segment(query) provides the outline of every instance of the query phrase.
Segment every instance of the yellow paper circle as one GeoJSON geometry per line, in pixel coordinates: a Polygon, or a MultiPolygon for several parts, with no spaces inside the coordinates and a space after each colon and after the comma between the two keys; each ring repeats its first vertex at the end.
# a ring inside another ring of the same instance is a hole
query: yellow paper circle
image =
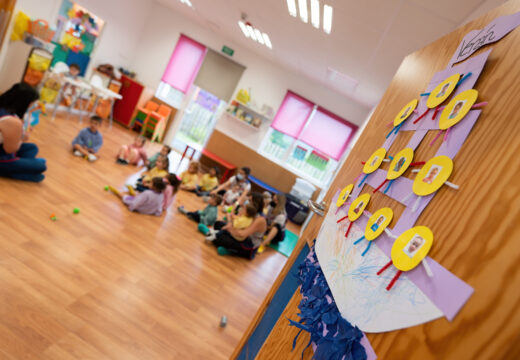
{"type": "Polygon", "coordinates": [[[449,77],[439,84],[430,94],[427,100],[427,108],[435,108],[447,99],[451,94],[455,88],[460,78],[460,74],[457,73],[449,77]]]}
{"type": "Polygon", "coordinates": [[[361,195],[353,201],[349,208],[348,215],[348,219],[352,222],[358,219],[363,213],[370,200],[370,193],[366,193],[361,195]]]}
{"type": "Polygon", "coordinates": [[[365,174],[369,174],[373,172],[379,168],[386,155],[386,149],[382,148],[380,148],[376,150],[366,162],[364,166],[363,171],[365,174]]]}
{"type": "Polygon", "coordinates": [[[409,271],[418,265],[427,255],[433,243],[433,233],[427,226],[416,226],[402,233],[395,241],[392,247],[391,254],[393,265],[398,269],[402,271],[409,271]]]}
{"type": "Polygon", "coordinates": [[[425,196],[437,191],[448,179],[452,172],[453,168],[453,162],[448,156],[438,156],[429,160],[421,169],[414,180],[413,187],[413,191],[416,195],[425,196]]]}
{"type": "Polygon", "coordinates": [[[385,229],[391,222],[393,217],[393,210],[389,207],[380,209],[373,214],[368,221],[365,231],[365,236],[366,240],[370,241],[376,239],[385,229]],[[373,229],[373,225],[378,224],[377,228],[373,229]]]}
{"type": "Polygon", "coordinates": [[[478,91],[474,89],[469,89],[459,94],[451,100],[448,104],[444,109],[441,114],[439,122],[439,127],[441,130],[445,130],[454,125],[464,118],[476,101],[478,96],[478,91]]]}
{"type": "Polygon", "coordinates": [[[404,106],[395,118],[393,123],[394,127],[399,125],[407,119],[413,112],[416,108],[418,104],[418,100],[414,99],[404,106]]]}
{"type": "Polygon", "coordinates": [[[338,198],[336,202],[336,205],[338,208],[342,206],[345,202],[349,196],[354,186],[354,184],[349,184],[351,185],[347,185],[340,193],[338,198]]]}
{"type": "Polygon", "coordinates": [[[414,150],[411,148],[405,148],[395,155],[394,158],[390,164],[389,170],[387,174],[387,180],[393,180],[401,176],[407,169],[413,161],[414,154],[414,150]]]}

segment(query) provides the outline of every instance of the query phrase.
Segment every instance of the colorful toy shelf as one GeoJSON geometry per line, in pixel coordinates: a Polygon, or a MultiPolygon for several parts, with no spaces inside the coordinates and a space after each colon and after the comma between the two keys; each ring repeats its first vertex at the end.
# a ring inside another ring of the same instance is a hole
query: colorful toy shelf
{"type": "Polygon", "coordinates": [[[271,120],[269,118],[248,106],[234,99],[229,105],[225,112],[227,116],[243,123],[256,130],[260,128],[262,122],[271,120]]]}

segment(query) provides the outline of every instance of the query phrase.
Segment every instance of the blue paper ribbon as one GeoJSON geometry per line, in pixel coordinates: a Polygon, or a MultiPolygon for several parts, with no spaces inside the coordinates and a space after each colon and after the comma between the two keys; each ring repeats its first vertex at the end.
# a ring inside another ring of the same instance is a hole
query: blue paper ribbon
{"type": "Polygon", "coordinates": [[[297,276],[301,287],[302,299],[299,305],[299,315],[301,321],[297,322],[289,319],[289,324],[300,329],[293,342],[293,349],[295,348],[297,339],[302,330],[310,333],[310,340],[305,349],[313,342],[317,345],[314,355],[315,360],[366,360],[367,356],[364,347],[360,344],[363,334],[357,327],[353,326],[340,315],[317,259],[313,246],[307,258],[299,267],[297,276]],[[323,335],[326,329],[327,334],[323,335]]]}

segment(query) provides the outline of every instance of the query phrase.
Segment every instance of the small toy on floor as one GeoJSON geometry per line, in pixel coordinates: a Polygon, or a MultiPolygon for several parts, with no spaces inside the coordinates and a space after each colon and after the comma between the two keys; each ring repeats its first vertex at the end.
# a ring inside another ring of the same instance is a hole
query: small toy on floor
{"type": "Polygon", "coordinates": [[[76,208],[73,209],[73,213],[75,214],[79,214],[80,213],[80,209],[76,207],[76,208]]]}
{"type": "Polygon", "coordinates": [[[52,213],[50,216],[50,218],[52,221],[56,221],[57,219],[56,214],[52,213]]]}
{"type": "Polygon", "coordinates": [[[220,327],[222,328],[226,327],[227,323],[227,316],[223,315],[221,318],[220,323],[220,327]]]}
{"type": "Polygon", "coordinates": [[[104,186],[104,191],[109,191],[110,188],[109,185],[105,185],[107,186],[104,186]]]}

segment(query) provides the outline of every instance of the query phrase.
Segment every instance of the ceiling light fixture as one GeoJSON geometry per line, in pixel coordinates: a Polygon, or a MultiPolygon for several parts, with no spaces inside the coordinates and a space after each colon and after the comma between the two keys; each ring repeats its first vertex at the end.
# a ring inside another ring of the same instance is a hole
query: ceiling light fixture
{"type": "Polygon", "coordinates": [[[318,29],[319,29],[320,25],[320,5],[319,0],[310,0],[311,14],[311,22],[314,27],[318,29]]]}
{"type": "Polygon", "coordinates": [[[238,24],[242,31],[244,35],[247,39],[249,37],[249,33],[245,24],[243,21],[238,21],[238,24]]]}
{"type": "Polygon", "coordinates": [[[257,40],[260,44],[265,45],[262,34],[259,30],[255,28],[256,29],[254,29],[257,40]]]}
{"type": "Polygon", "coordinates": [[[247,21],[246,22],[247,16],[244,12],[241,17],[243,19],[238,21],[238,25],[246,38],[250,38],[255,41],[261,44],[266,46],[270,49],[272,49],[272,44],[268,35],[264,33],[258,29],[253,27],[253,25],[247,21]]]}
{"type": "Polygon", "coordinates": [[[272,49],[272,45],[269,37],[266,33],[263,33],[263,36],[265,44],[269,49],[272,49]]]}
{"type": "Polygon", "coordinates": [[[323,29],[325,33],[330,34],[331,32],[332,24],[332,20],[333,10],[332,6],[326,5],[324,5],[323,14],[323,29]]]}
{"type": "Polygon", "coordinates": [[[192,4],[190,0],[180,0],[182,4],[184,4],[190,7],[192,7],[192,4]]]}
{"type": "Polygon", "coordinates": [[[255,41],[257,41],[257,38],[254,30],[252,26],[251,25],[246,23],[246,27],[248,31],[250,37],[255,41]]]}
{"type": "Polygon", "coordinates": [[[291,16],[295,17],[297,16],[296,1],[294,0],[287,0],[287,4],[289,13],[291,16]]]}
{"type": "Polygon", "coordinates": [[[308,21],[308,15],[307,0],[298,0],[299,9],[300,19],[305,23],[309,22],[308,21]]]}

